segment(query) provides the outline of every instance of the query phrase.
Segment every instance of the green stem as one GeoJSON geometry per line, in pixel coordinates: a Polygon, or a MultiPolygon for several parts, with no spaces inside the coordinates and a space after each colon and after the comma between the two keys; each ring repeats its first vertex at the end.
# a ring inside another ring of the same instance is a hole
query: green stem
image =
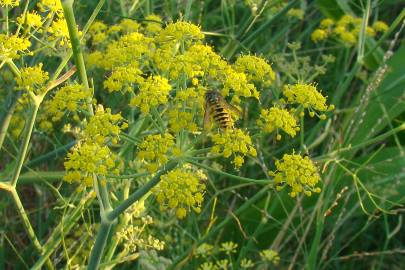
{"type": "Polygon", "coordinates": [[[9,125],[16,107],[18,99],[18,97],[14,100],[13,100],[11,105],[10,105],[6,115],[5,116],[1,121],[2,122],[0,130],[0,151],[1,149],[3,144],[6,136],[9,125]]]}
{"type": "MultiPolygon", "coordinates": [[[[85,89],[89,90],[89,85],[85,65],[79,37],[73,9],[74,0],[63,0],[62,3],[64,14],[67,24],[74,58],[76,66],[79,72],[80,81],[84,85],[85,89]]],[[[89,113],[93,115],[92,101],[92,97],[87,98],[87,104],[89,113]]]]}
{"type": "Polygon", "coordinates": [[[187,162],[201,168],[205,169],[214,173],[218,174],[231,178],[244,182],[260,184],[264,185],[272,183],[270,179],[265,179],[259,180],[261,179],[255,179],[243,177],[227,173],[213,168],[201,163],[195,162],[194,160],[190,159],[186,159],[186,163],[187,162]]]}
{"type": "MultiPolygon", "coordinates": [[[[26,231],[30,239],[34,245],[39,254],[43,255],[43,248],[40,243],[36,236],[25,210],[15,188],[14,188],[10,190],[12,197],[22,221],[26,231]]],[[[46,262],[48,269],[54,269],[52,262],[48,259],[46,262]]]]}
{"type": "Polygon", "coordinates": [[[34,108],[30,118],[28,121],[28,125],[27,126],[25,135],[17,157],[17,161],[16,165],[14,169],[13,175],[11,180],[11,184],[15,187],[17,183],[23,164],[27,153],[30,140],[35,121],[37,114],[42,98],[39,99],[35,101],[34,99],[34,108]]]}
{"type": "Polygon", "coordinates": [[[155,186],[160,182],[160,176],[164,174],[177,166],[178,162],[178,161],[174,160],[169,162],[166,165],[160,169],[151,180],[131,195],[117,207],[109,213],[108,214],[106,218],[110,221],[114,221],[117,217],[127,209],[134,203],[140,199],[155,186]]]}
{"type": "Polygon", "coordinates": [[[94,247],[92,249],[89,261],[88,268],[86,268],[90,270],[94,269],[98,269],[99,267],[102,255],[107,242],[108,236],[112,226],[112,222],[102,222],[99,229],[94,247]]]}
{"type": "Polygon", "coordinates": [[[155,186],[160,182],[160,176],[177,166],[178,162],[176,161],[170,161],[162,168],[159,171],[150,181],[131,195],[116,208],[113,210],[109,210],[101,213],[101,226],[98,232],[95,245],[94,245],[90,256],[88,268],[89,270],[98,269],[101,259],[108,237],[111,228],[118,216],[131,206],[134,203],[140,199],[155,186]]]}

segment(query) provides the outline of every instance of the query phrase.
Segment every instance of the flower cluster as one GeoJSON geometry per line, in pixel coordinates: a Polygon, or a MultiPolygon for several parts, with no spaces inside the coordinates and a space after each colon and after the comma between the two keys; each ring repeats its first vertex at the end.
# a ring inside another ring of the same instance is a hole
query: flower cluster
{"type": "Polygon", "coordinates": [[[258,155],[253,145],[250,136],[239,129],[230,129],[223,132],[216,134],[211,135],[212,140],[214,144],[210,152],[214,154],[219,154],[228,159],[232,154],[234,158],[233,162],[236,168],[238,168],[242,166],[244,162],[244,157],[248,155],[254,156],[258,155]]]}
{"type": "Polygon", "coordinates": [[[143,79],[141,75],[142,71],[137,67],[133,65],[128,67],[124,66],[114,67],[111,74],[104,82],[104,87],[110,92],[117,91],[121,91],[125,92],[127,91],[131,91],[131,87],[136,83],[140,83],[143,79]]]}
{"type": "Polygon", "coordinates": [[[200,213],[201,209],[201,203],[203,202],[205,189],[205,184],[201,183],[201,180],[206,180],[206,176],[200,171],[196,171],[187,167],[178,168],[171,171],[166,174],[161,176],[161,182],[152,190],[156,197],[157,201],[160,205],[161,210],[171,209],[175,210],[177,218],[182,219],[186,216],[188,211],[192,208],[196,213],[200,213]]]}
{"type": "Polygon", "coordinates": [[[90,65],[94,65],[105,69],[110,70],[114,67],[121,67],[133,66],[138,67],[140,62],[143,58],[148,59],[148,55],[153,51],[152,48],[153,48],[152,39],[145,36],[141,33],[137,32],[133,32],[122,36],[117,40],[115,40],[108,44],[106,49],[104,50],[92,52],[88,57],[95,59],[90,61],[90,65]],[[96,55],[96,57],[91,55],[96,55]]]}
{"type": "Polygon", "coordinates": [[[196,40],[202,40],[204,37],[204,33],[203,35],[199,26],[187,22],[181,21],[178,22],[169,24],[164,29],[160,31],[157,37],[157,41],[161,43],[176,42],[182,42],[189,43],[196,40]]]}
{"type": "Polygon", "coordinates": [[[84,184],[86,186],[91,186],[94,174],[100,176],[104,179],[107,175],[112,174],[117,175],[123,169],[123,164],[119,157],[114,153],[111,150],[106,144],[111,141],[114,144],[118,143],[119,133],[128,126],[120,114],[112,114],[110,108],[104,109],[103,105],[98,105],[94,115],[90,117],[89,121],[84,121],[84,126],[83,130],[80,134],[80,140],[78,144],[67,156],[64,164],[67,171],[64,179],[69,182],[76,182],[84,184]]]}
{"type": "Polygon", "coordinates": [[[262,260],[263,261],[271,263],[275,265],[277,265],[278,264],[280,260],[280,256],[279,256],[278,252],[275,251],[271,249],[265,249],[267,250],[262,250],[259,254],[262,260]]]}
{"type": "Polygon", "coordinates": [[[193,122],[193,114],[192,112],[177,110],[178,109],[173,109],[168,112],[168,119],[169,127],[171,131],[176,133],[184,129],[190,132],[196,132],[198,129],[197,123],[193,122]]]}
{"type": "Polygon", "coordinates": [[[167,79],[160,76],[151,76],[144,80],[139,83],[139,93],[135,97],[130,100],[130,105],[140,107],[140,110],[144,113],[148,113],[150,109],[162,104],[166,104],[168,101],[168,97],[169,93],[172,88],[167,79]]]}
{"type": "Polygon", "coordinates": [[[88,123],[86,123],[83,132],[83,136],[88,140],[93,140],[99,144],[103,144],[110,140],[114,144],[118,143],[118,137],[121,130],[126,129],[128,125],[123,119],[120,113],[118,114],[112,114],[110,108],[104,109],[103,105],[98,105],[95,112],[94,116],[91,117],[88,123]]]}
{"type": "Polygon", "coordinates": [[[45,84],[49,78],[48,73],[48,72],[43,71],[42,68],[43,64],[41,63],[37,65],[32,67],[21,68],[21,76],[17,78],[17,83],[20,88],[31,92],[37,95],[42,94],[45,90],[45,84]]]}
{"type": "Polygon", "coordinates": [[[236,71],[243,72],[247,73],[247,79],[251,81],[256,81],[263,82],[264,86],[269,86],[275,79],[275,74],[270,65],[263,58],[251,55],[244,55],[239,57],[234,64],[236,71]]]}
{"type": "Polygon", "coordinates": [[[302,157],[301,155],[297,155],[293,153],[292,155],[284,154],[282,160],[277,160],[275,164],[277,169],[275,172],[270,171],[269,174],[274,176],[274,180],[278,190],[282,188],[284,184],[288,185],[292,191],[288,194],[292,197],[296,197],[300,192],[304,192],[307,196],[311,196],[312,192],[320,193],[321,189],[315,186],[320,180],[320,176],[317,168],[308,156],[302,157]]]}
{"type": "Polygon", "coordinates": [[[162,19],[160,16],[153,14],[151,14],[145,17],[145,32],[150,35],[153,35],[160,32],[162,28],[162,19]]]}
{"type": "MultiPolygon", "coordinates": [[[[26,25],[29,29],[31,27],[35,29],[36,29],[42,26],[42,19],[40,15],[35,11],[31,12],[29,12],[25,13],[25,16],[21,15],[21,16],[17,18],[17,22],[22,25],[26,25]]],[[[41,32],[41,29],[38,30],[41,32]]]]}
{"type": "MultiPolygon", "coordinates": [[[[326,106],[326,98],[317,90],[316,86],[311,84],[306,84],[298,83],[294,85],[285,85],[283,91],[284,96],[287,98],[287,102],[293,104],[300,104],[305,108],[309,110],[311,117],[315,115],[315,111],[323,112],[334,109],[334,105],[326,106]]],[[[324,115],[319,115],[320,119],[324,119],[327,117],[324,115]]]]}
{"type": "Polygon", "coordinates": [[[177,155],[179,151],[175,146],[174,137],[168,133],[162,134],[164,135],[159,134],[153,135],[149,135],[145,137],[143,142],[138,145],[139,151],[137,155],[137,158],[144,163],[147,170],[152,173],[156,172],[160,166],[164,165],[168,160],[169,155],[172,154],[177,155]]]}
{"type": "Polygon", "coordinates": [[[117,156],[106,146],[102,146],[96,143],[89,141],[83,143],[79,143],[71,152],[67,154],[66,161],[63,163],[67,172],[63,179],[70,183],[76,182],[90,187],[93,183],[93,173],[104,178],[109,174],[118,174],[123,165],[117,156]]]}
{"type": "Polygon", "coordinates": [[[219,246],[214,246],[210,244],[204,243],[197,247],[194,253],[195,257],[205,262],[201,263],[198,269],[201,270],[240,269],[251,269],[255,266],[257,267],[253,269],[268,269],[272,265],[277,265],[280,259],[279,254],[275,251],[270,249],[262,250],[258,252],[257,257],[254,261],[251,259],[246,257],[241,259],[239,265],[236,265],[234,260],[232,258],[233,254],[238,254],[238,244],[231,241],[227,242],[223,242],[217,245],[219,246]]]}
{"type": "Polygon", "coordinates": [[[269,109],[263,109],[261,112],[260,117],[257,121],[258,126],[266,133],[272,133],[273,131],[277,131],[277,137],[276,135],[277,140],[281,140],[281,135],[278,133],[278,129],[282,129],[282,130],[293,138],[300,129],[298,126],[296,118],[291,114],[288,110],[276,107],[273,107],[269,109]]]}
{"type": "Polygon", "coordinates": [[[72,113],[75,120],[79,120],[77,113],[81,110],[85,110],[87,107],[86,100],[91,98],[91,92],[84,87],[84,86],[80,84],[75,83],[73,84],[67,85],[60,88],[50,100],[45,101],[44,105],[44,109],[45,113],[51,120],[55,122],[60,120],[63,116],[65,111],[72,113]]]}
{"type": "Polygon", "coordinates": [[[31,42],[28,39],[20,37],[13,35],[9,36],[4,34],[0,34],[0,60],[14,59],[18,59],[21,53],[22,54],[27,53],[28,48],[31,46],[31,42]]]}
{"type": "Polygon", "coordinates": [[[5,7],[5,6],[12,7],[19,6],[19,4],[20,0],[0,0],[0,6],[5,7]]]}
{"type": "Polygon", "coordinates": [[[135,219],[131,219],[129,225],[125,226],[121,230],[117,232],[116,236],[119,240],[119,242],[123,244],[124,248],[127,252],[134,253],[140,250],[147,250],[151,249],[158,250],[163,250],[165,245],[164,242],[154,237],[147,231],[148,227],[153,224],[153,219],[149,216],[146,216],[135,219]]]}
{"type": "MultiPolygon", "coordinates": [[[[315,42],[318,42],[324,40],[329,37],[335,37],[343,43],[349,46],[356,44],[361,30],[362,24],[362,19],[354,17],[350,15],[344,15],[337,21],[327,18],[321,21],[319,28],[315,30],[311,35],[311,39],[315,42]]],[[[386,23],[381,21],[377,21],[371,26],[366,26],[366,35],[373,37],[379,32],[381,33],[387,31],[388,27],[386,23]]]]}

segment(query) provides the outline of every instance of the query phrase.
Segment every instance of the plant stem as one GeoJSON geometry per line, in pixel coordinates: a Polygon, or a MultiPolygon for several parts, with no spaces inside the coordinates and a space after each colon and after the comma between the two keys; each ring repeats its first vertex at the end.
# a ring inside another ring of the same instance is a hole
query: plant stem
{"type": "MultiPolygon", "coordinates": [[[[177,166],[178,162],[176,161],[169,161],[164,167],[160,169],[158,173],[146,184],[131,195],[116,208],[113,210],[101,211],[101,226],[98,232],[95,245],[94,245],[90,255],[89,264],[87,269],[91,270],[98,269],[100,264],[101,260],[108,237],[110,231],[112,226],[120,214],[124,212],[127,209],[134,203],[140,199],[156,185],[160,182],[160,176],[170,170],[177,166]]],[[[101,196],[104,192],[99,192],[101,196]]]]}
{"type": "Polygon", "coordinates": [[[32,132],[37,114],[42,98],[41,98],[36,101],[34,99],[34,106],[33,111],[27,125],[25,135],[17,157],[17,163],[16,163],[11,181],[12,186],[16,186],[21,170],[22,167],[26,156],[32,132]]]}
{"type": "MultiPolygon", "coordinates": [[[[80,81],[84,86],[86,90],[89,90],[89,85],[85,65],[79,37],[77,27],[73,10],[73,6],[74,0],[63,0],[62,3],[64,14],[67,24],[74,58],[76,66],[79,72],[80,81]]],[[[87,102],[88,110],[91,115],[93,115],[93,110],[91,101],[93,97],[88,97],[87,102]]]]}
{"type": "Polygon", "coordinates": [[[104,249],[105,248],[108,237],[110,231],[112,226],[112,222],[106,222],[102,221],[97,236],[96,241],[92,249],[89,261],[88,268],[86,269],[98,269],[104,249]]]}
{"type": "MultiPolygon", "coordinates": [[[[34,245],[39,254],[43,255],[43,248],[40,243],[36,236],[25,210],[17,192],[15,188],[11,188],[13,189],[9,190],[12,196],[14,202],[16,206],[18,212],[21,218],[26,231],[30,239],[34,245]]],[[[54,269],[52,262],[48,259],[46,262],[48,269],[54,269]]]]}
{"type": "Polygon", "coordinates": [[[207,170],[217,174],[223,175],[227,177],[231,178],[244,182],[260,184],[264,185],[272,183],[270,179],[255,179],[243,177],[227,173],[213,168],[201,163],[196,162],[191,159],[188,159],[185,161],[196,166],[207,170]]]}
{"type": "Polygon", "coordinates": [[[160,169],[151,180],[132,194],[124,201],[107,215],[107,219],[110,221],[113,221],[122,213],[134,203],[140,199],[155,186],[160,182],[160,176],[164,174],[168,171],[176,167],[178,163],[178,161],[174,160],[169,162],[165,165],[165,166],[160,169]]]}
{"type": "Polygon", "coordinates": [[[18,97],[15,98],[15,99],[10,102],[12,102],[8,109],[7,113],[4,117],[4,119],[1,119],[0,136],[0,151],[1,149],[6,136],[9,125],[16,107],[18,99],[18,97]]]}

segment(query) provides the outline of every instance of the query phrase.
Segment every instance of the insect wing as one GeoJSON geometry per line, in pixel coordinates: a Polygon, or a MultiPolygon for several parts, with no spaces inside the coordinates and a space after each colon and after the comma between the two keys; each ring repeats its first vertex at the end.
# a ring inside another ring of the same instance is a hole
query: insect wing
{"type": "Polygon", "coordinates": [[[211,122],[210,107],[208,103],[209,102],[205,102],[205,106],[204,121],[204,128],[205,130],[209,130],[210,126],[211,126],[211,122]]]}

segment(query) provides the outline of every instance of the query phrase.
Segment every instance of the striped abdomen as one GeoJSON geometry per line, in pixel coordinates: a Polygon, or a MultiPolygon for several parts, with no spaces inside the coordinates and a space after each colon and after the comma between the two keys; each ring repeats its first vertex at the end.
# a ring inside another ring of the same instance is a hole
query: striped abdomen
{"type": "Polygon", "coordinates": [[[211,114],[213,118],[222,130],[223,129],[228,129],[233,128],[233,120],[230,113],[228,111],[220,102],[214,102],[210,104],[211,114]]]}

